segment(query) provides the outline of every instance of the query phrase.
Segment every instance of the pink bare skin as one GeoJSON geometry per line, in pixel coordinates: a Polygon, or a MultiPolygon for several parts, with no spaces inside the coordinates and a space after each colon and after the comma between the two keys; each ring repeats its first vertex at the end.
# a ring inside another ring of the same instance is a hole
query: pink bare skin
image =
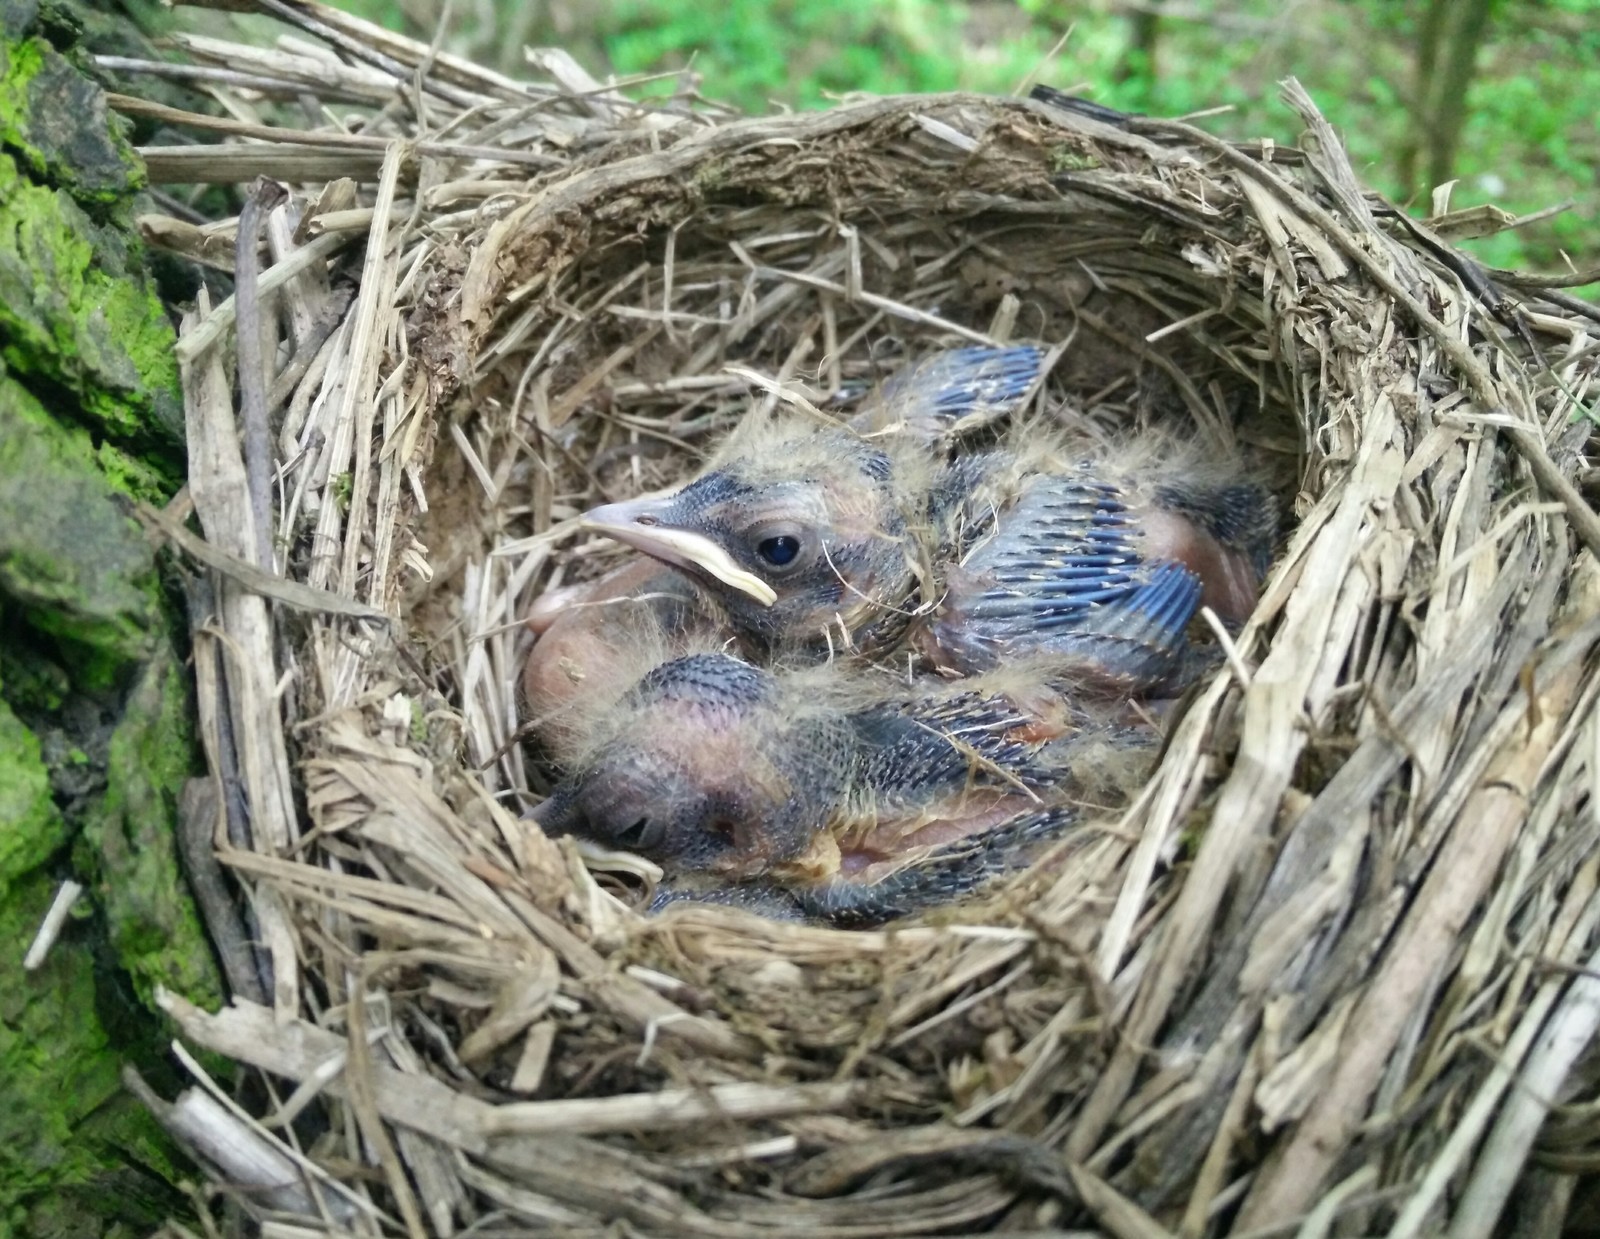
{"type": "Polygon", "coordinates": [[[632,556],[619,568],[593,582],[548,592],[533,604],[525,621],[538,636],[525,664],[522,677],[523,715],[536,723],[570,707],[593,677],[616,664],[654,613],[693,594],[683,576],[644,555],[632,556]]]}
{"type": "Polygon", "coordinates": [[[877,874],[876,866],[890,867],[903,863],[904,858],[915,851],[942,846],[989,831],[1034,806],[1034,802],[1020,794],[973,793],[960,807],[967,811],[961,814],[938,817],[906,833],[907,824],[893,821],[880,823],[859,840],[840,849],[840,872],[870,882],[877,874]]]}
{"type": "Polygon", "coordinates": [[[1254,570],[1245,554],[1224,547],[1212,534],[1180,515],[1153,508],[1141,514],[1140,521],[1145,533],[1144,549],[1148,558],[1181,563],[1195,573],[1202,585],[1200,604],[1212,608],[1223,621],[1233,624],[1243,624],[1253,611],[1259,597],[1254,570]]]}

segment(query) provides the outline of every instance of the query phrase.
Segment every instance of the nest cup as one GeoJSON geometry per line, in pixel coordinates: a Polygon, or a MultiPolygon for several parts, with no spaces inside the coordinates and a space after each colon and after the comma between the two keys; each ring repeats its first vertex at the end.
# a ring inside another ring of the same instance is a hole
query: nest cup
{"type": "MultiPolygon", "coordinates": [[[[1547,1122],[1546,1103],[1577,1094],[1577,1052],[1600,1018],[1590,958],[1600,908],[1593,811],[1597,522],[1572,482],[1586,441],[1596,315],[1565,295],[1485,273],[1363,190],[1309,99],[1288,85],[1308,132],[1301,149],[1228,145],[1183,124],[1117,117],[1063,103],[953,95],[851,102],[821,113],[699,123],[599,94],[567,108],[591,129],[533,178],[481,175],[471,211],[424,159],[414,207],[396,207],[402,157],[384,163],[358,297],[285,428],[332,457],[286,470],[286,493],[323,497],[287,525],[287,575],[399,616],[398,626],[319,611],[276,627],[297,685],[249,736],[276,770],[282,829],[227,848],[273,965],[270,988],[214,1016],[169,999],[186,1037],[284,1081],[318,1141],[308,1162],[261,1129],[288,1169],[265,1206],[396,1235],[529,1226],[592,1234],[863,1236],[1096,1227],[1115,1234],[1289,1233],[1308,1217],[1354,1232],[1486,1234],[1508,1204],[1531,1211],[1571,1179],[1531,1166],[1537,1142],[1581,1149],[1590,1128],[1582,1106],[1547,1122]],[[1070,857],[924,920],[865,933],[775,923],[709,905],[642,919],[576,853],[517,817],[545,788],[516,738],[524,615],[545,590],[598,575],[616,550],[574,529],[582,508],[684,480],[738,419],[867,384],[936,346],[1025,339],[1059,352],[1038,407],[1091,434],[1161,422],[1245,451],[1280,482],[1290,530],[1254,617],[1172,727],[1157,771],[1130,805],[1095,822],[1070,857]],[[341,451],[349,454],[349,503],[334,502],[341,451]]],[[[208,399],[191,364],[191,424],[208,399]]]]}

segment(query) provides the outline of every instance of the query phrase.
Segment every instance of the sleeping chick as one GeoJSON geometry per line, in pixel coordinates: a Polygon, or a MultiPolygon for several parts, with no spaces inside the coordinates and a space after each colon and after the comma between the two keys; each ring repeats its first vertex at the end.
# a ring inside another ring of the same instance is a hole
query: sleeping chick
{"type": "Polygon", "coordinates": [[[1098,781],[1136,778],[1150,750],[1150,731],[1096,720],[1054,696],[980,680],[953,688],[936,684],[910,690],[863,682],[863,674],[836,666],[783,672],[763,671],[727,654],[697,654],[657,666],[600,721],[587,754],[534,817],[551,832],[570,832],[650,856],[676,876],[663,898],[688,888],[702,900],[709,884],[721,901],[793,906],[802,914],[842,924],[882,919],[961,895],[989,877],[1025,864],[1035,844],[1062,835],[1076,820],[1073,802],[1098,781]],[[1095,745],[1093,771],[1074,765],[1095,745]]]}

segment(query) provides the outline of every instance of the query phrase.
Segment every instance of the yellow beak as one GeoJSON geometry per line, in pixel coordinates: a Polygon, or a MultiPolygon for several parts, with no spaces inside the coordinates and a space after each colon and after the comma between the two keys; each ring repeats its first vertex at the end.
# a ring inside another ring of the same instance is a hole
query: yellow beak
{"type": "Polygon", "coordinates": [[[705,574],[769,607],[777,601],[777,593],[765,580],[738,565],[718,543],[708,537],[662,523],[662,514],[671,502],[670,497],[666,499],[642,499],[606,505],[593,509],[580,519],[580,528],[601,533],[670,565],[705,574]]]}

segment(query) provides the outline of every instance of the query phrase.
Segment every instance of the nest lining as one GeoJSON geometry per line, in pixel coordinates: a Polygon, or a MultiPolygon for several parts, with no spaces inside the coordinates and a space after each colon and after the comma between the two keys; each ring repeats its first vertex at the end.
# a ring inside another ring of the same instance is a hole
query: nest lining
{"type": "MultiPolygon", "coordinates": [[[[908,1235],[1089,1224],[1117,1234],[1280,1232],[1317,1209],[1363,1231],[1488,1233],[1539,1138],[1569,1151],[1589,1139],[1581,1105],[1547,1129],[1537,1099],[1572,1094],[1573,1039],[1596,1023],[1588,960],[1600,911],[1593,803],[1597,523],[1570,481],[1587,441],[1593,321],[1536,293],[1515,310],[1471,266],[1364,194],[1308,98],[1286,88],[1309,129],[1304,149],[1238,148],[1172,122],[1110,123],[1047,104],[957,96],[864,101],[817,114],[740,120],[632,104],[555,56],[553,86],[510,84],[311,5],[298,8],[372,50],[418,66],[430,118],[451,117],[452,141],[389,145],[360,188],[312,186],[309,224],[280,208],[268,225],[286,347],[305,362],[279,431],[278,580],[244,570],[254,540],[214,310],[184,334],[195,505],[221,578],[219,614],[196,633],[202,728],[214,772],[243,786],[249,820],[217,810],[222,857],[244,886],[271,976],[247,958],[229,973],[241,1002],[213,1016],[168,998],[186,1038],[262,1071],[283,1114],[326,1112],[308,1157],[267,1131],[251,1204],[372,1233],[448,1234],[503,1225],[674,1235],[908,1235]],[[641,920],[576,855],[515,819],[542,787],[515,738],[522,615],[541,590],[603,571],[613,551],[571,533],[585,505],[680,481],[736,419],[795,396],[818,401],[940,344],[1028,338],[1061,351],[1042,402],[1087,431],[1177,419],[1274,464],[1299,517],[1253,619],[1172,730],[1158,771],[1129,808],[1102,821],[1072,859],[912,925],[861,934],[771,923],[712,906],[641,920]],[[348,312],[329,281],[330,236],[369,238],[348,312]]],[[[269,143],[228,148],[227,180],[284,156],[269,143]]],[[[374,125],[381,137],[424,138],[397,108],[374,125]]]]}

